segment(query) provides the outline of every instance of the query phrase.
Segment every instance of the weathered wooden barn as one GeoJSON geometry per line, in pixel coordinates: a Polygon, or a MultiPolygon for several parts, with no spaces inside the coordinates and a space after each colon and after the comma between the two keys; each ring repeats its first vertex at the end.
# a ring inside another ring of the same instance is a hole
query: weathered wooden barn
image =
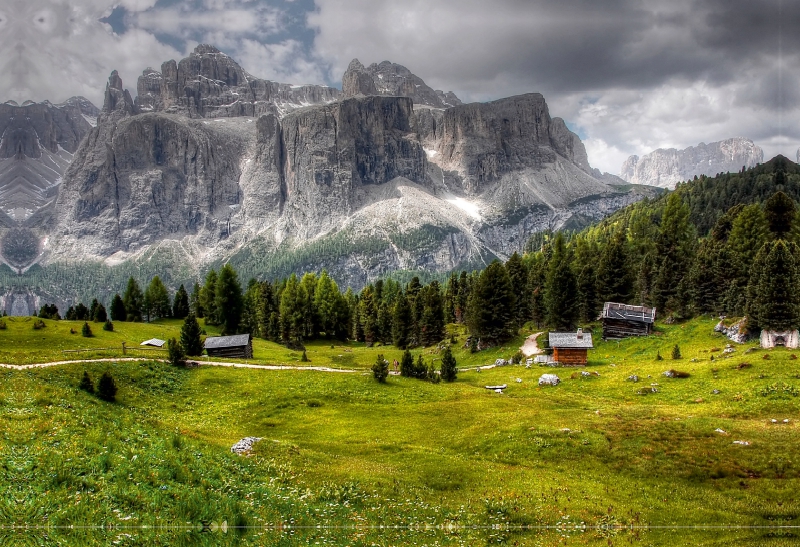
{"type": "Polygon", "coordinates": [[[569,332],[563,333],[553,332],[549,333],[549,344],[553,351],[553,361],[564,366],[585,366],[588,361],[588,350],[593,348],[592,334],[588,333],[584,333],[581,328],[575,333],[569,332]]]}
{"type": "Polygon", "coordinates": [[[251,359],[253,354],[252,347],[252,340],[250,334],[241,334],[239,335],[230,336],[208,337],[205,341],[205,348],[208,356],[213,357],[240,358],[251,359]]]}
{"type": "Polygon", "coordinates": [[[610,302],[605,302],[601,318],[603,329],[603,339],[609,339],[624,338],[632,336],[646,336],[652,333],[656,313],[656,309],[643,306],[636,306],[610,302]]]}

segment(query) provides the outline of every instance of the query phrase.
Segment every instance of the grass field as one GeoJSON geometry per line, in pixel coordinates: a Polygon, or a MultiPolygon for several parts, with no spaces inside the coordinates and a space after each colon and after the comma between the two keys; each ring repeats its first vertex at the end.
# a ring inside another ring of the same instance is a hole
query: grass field
{"type": "MultiPolygon", "coordinates": [[[[48,529],[49,538],[61,537],[65,544],[146,543],[314,544],[535,544],[747,545],[782,544],[790,538],[786,529],[680,531],[684,525],[769,526],[798,523],[797,423],[800,367],[789,349],[759,350],[749,343],[724,356],[725,338],[713,332],[714,321],[698,319],[681,325],[660,325],[656,336],[619,342],[596,342],[587,369],[600,375],[586,378],[574,369],[514,366],[461,372],[455,384],[436,384],[392,376],[382,386],[367,371],[378,353],[399,359],[399,350],[323,341],[307,344],[309,365],[353,369],[359,372],[343,374],[298,370],[275,371],[210,367],[177,369],[160,362],[87,363],[21,371],[0,370],[3,389],[0,407],[2,482],[9,487],[0,507],[0,522],[43,525],[97,524],[117,526],[108,532],[48,529]],[[84,370],[95,380],[108,369],[119,385],[118,402],[110,405],[76,388],[84,370]],[[195,526],[203,521],[260,527],[245,534],[119,527],[173,525],[195,526]],[[263,437],[249,457],[230,454],[229,446],[245,436],[263,437]],[[444,530],[373,530],[364,525],[452,527],[444,530]],[[521,533],[503,529],[507,526],[551,525],[561,530],[521,533]],[[561,385],[539,388],[536,379],[547,371],[560,375],[561,385]],[[363,526],[346,529],[286,529],[286,525],[363,526]],[[653,526],[648,530],[597,530],[597,525],[653,526]],[[662,373],[670,368],[689,373],[688,378],[666,378],[662,373]],[[501,395],[483,387],[504,382],[509,387],[501,395]],[[673,361],[668,356],[677,342],[684,357],[673,361]],[[459,527],[474,525],[495,527],[473,530],[459,527]]],[[[181,323],[115,324],[114,334],[93,327],[96,338],[81,338],[79,322],[51,322],[36,332],[24,318],[7,318],[7,329],[0,332],[0,362],[23,364],[76,358],[62,350],[120,346],[120,351],[88,352],[93,357],[119,357],[123,339],[131,346],[147,338],[176,336],[181,323]]],[[[491,363],[514,353],[531,329],[504,347],[472,354],[462,348],[465,332],[451,325],[458,339],[455,354],[462,369],[491,363]]],[[[253,363],[299,365],[299,353],[258,339],[253,363]]],[[[427,360],[437,358],[435,350],[424,349],[427,360]]]]}

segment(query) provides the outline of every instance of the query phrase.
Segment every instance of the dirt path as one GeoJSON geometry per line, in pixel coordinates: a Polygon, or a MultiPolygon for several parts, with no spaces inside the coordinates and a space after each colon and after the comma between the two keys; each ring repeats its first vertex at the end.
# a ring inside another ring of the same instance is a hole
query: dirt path
{"type": "Polygon", "coordinates": [[[527,357],[539,354],[543,352],[538,346],[536,338],[542,334],[542,331],[531,335],[526,339],[524,343],[520,348],[521,352],[527,357]]]}
{"type": "MultiPolygon", "coordinates": [[[[338,369],[329,367],[307,366],[273,365],[262,365],[246,363],[212,362],[208,361],[186,361],[194,366],[216,366],[236,368],[244,368],[266,370],[310,370],[314,371],[346,373],[363,372],[351,369],[338,369]]],[[[0,363],[0,367],[16,370],[24,370],[38,368],[45,368],[54,366],[83,363],[115,362],[154,361],[167,362],[163,359],[141,358],[102,358],[100,359],[74,360],[60,361],[44,363],[21,365],[13,365],[0,363]]]]}

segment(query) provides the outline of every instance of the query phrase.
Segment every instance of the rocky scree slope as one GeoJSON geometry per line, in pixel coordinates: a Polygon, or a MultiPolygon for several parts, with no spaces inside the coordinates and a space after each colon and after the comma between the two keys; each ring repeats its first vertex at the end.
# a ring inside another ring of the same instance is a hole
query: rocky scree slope
{"type": "Polygon", "coordinates": [[[658,149],[640,158],[635,155],[628,158],[622,165],[620,177],[630,183],[673,189],[677,183],[702,175],[712,176],[722,172],[738,171],[745,167],[752,167],[763,161],[763,150],[748,139],[737,137],[707,144],[701,143],[697,146],[681,150],[671,149],[658,149]]]}
{"type": "Polygon", "coordinates": [[[161,80],[146,71],[139,82],[140,94],[134,102],[115,72],[110,78],[98,124],[85,139],[67,173],[54,210],[44,263],[85,259],[101,260],[114,265],[157,247],[172,247],[197,268],[229,259],[246,275],[272,276],[327,267],[341,282],[355,286],[395,270],[426,270],[442,272],[461,267],[474,267],[521,249],[531,232],[593,221],[643,196],[639,193],[606,184],[594,178],[582,142],[559,118],[552,118],[542,95],[528,94],[487,103],[442,108],[414,101],[415,97],[371,93],[300,108],[283,109],[245,94],[254,89],[250,77],[227,57],[201,45],[187,63],[178,63],[206,76],[183,79],[162,68],[161,80]],[[170,81],[186,84],[176,96],[170,81]]]}

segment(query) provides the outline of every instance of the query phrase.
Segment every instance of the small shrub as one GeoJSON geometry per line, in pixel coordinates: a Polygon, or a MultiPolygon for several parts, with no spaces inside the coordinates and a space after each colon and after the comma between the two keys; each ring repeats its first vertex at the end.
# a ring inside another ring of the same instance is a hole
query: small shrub
{"type": "Polygon", "coordinates": [[[745,362],[741,363],[736,367],[736,368],[740,370],[750,368],[752,367],[752,364],[745,362]]]}
{"type": "Polygon", "coordinates": [[[301,362],[309,362],[306,352],[305,348],[302,353],[302,355],[300,359],[301,362]]]}
{"type": "Polygon", "coordinates": [[[0,319],[0,330],[5,330],[7,329],[7,325],[5,321],[2,319],[0,319]]]}
{"type": "Polygon", "coordinates": [[[414,371],[413,376],[420,379],[426,379],[427,375],[428,368],[424,361],[422,354],[419,354],[416,363],[414,367],[414,371]]]}
{"type": "Polygon", "coordinates": [[[95,391],[94,385],[87,371],[85,371],[78,387],[82,390],[88,393],[93,394],[95,391]]]}
{"type": "Polygon", "coordinates": [[[372,366],[372,370],[374,378],[380,383],[385,383],[387,377],[389,372],[389,365],[388,360],[384,359],[383,354],[378,354],[376,361],[372,366]]]}
{"type": "Polygon", "coordinates": [[[666,376],[672,378],[686,378],[690,377],[690,373],[673,369],[671,369],[663,374],[666,376]]]}
{"type": "Polygon", "coordinates": [[[769,354],[764,354],[762,358],[762,359],[767,360],[771,359],[769,354]]]}
{"type": "Polygon", "coordinates": [[[671,357],[674,361],[675,360],[681,359],[681,352],[679,346],[676,344],[673,348],[671,353],[671,357]]]}
{"type": "Polygon", "coordinates": [[[106,320],[102,327],[104,331],[113,332],[114,328],[113,324],[110,320],[106,320]]]}
{"type": "Polygon", "coordinates": [[[523,355],[522,351],[518,351],[510,358],[511,364],[520,364],[524,362],[525,358],[524,353],[523,355]]]}
{"type": "Polygon", "coordinates": [[[311,400],[306,403],[308,407],[313,408],[318,408],[323,406],[323,403],[319,401],[315,400],[311,400]]]}
{"type": "Polygon", "coordinates": [[[427,379],[432,383],[437,384],[441,382],[442,378],[440,374],[433,365],[430,365],[427,370],[427,379]]]}
{"type": "Polygon", "coordinates": [[[93,335],[91,328],[88,323],[89,322],[84,322],[83,327],[82,325],[81,333],[83,337],[92,337],[93,335]]]}
{"type": "Polygon", "coordinates": [[[33,329],[35,330],[39,330],[46,327],[46,325],[42,319],[35,319],[33,323],[33,329]]]}
{"type": "Polygon", "coordinates": [[[470,343],[469,347],[470,353],[476,353],[479,351],[477,337],[476,339],[474,336],[470,339],[470,343]]]}
{"type": "Polygon", "coordinates": [[[400,362],[400,375],[406,377],[415,377],[415,369],[414,364],[413,357],[410,351],[407,348],[404,352],[400,362]]]}
{"type": "Polygon", "coordinates": [[[657,351],[657,356],[656,354],[655,360],[659,361],[663,360],[663,358],[660,353],[660,351],[657,351]]]}
{"type": "Polygon", "coordinates": [[[116,399],[117,387],[113,378],[110,373],[104,371],[98,383],[97,394],[100,399],[109,402],[115,402],[116,399]]]}
{"type": "Polygon", "coordinates": [[[186,366],[186,355],[183,347],[174,337],[167,341],[168,357],[169,361],[173,366],[184,367],[186,366]]]}

